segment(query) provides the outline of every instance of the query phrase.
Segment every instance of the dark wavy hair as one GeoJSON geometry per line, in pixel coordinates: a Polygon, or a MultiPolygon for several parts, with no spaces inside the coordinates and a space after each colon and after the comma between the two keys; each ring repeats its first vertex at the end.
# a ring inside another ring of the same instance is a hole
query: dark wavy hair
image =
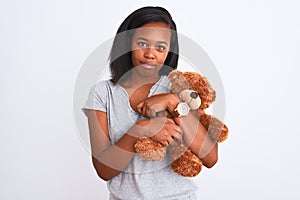
{"type": "Polygon", "coordinates": [[[169,52],[164,63],[164,65],[161,69],[159,73],[161,75],[167,75],[172,70],[177,68],[178,60],[179,49],[178,44],[178,37],[177,32],[176,25],[171,16],[169,12],[165,9],[161,7],[149,7],[143,7],[135,11],[128,16],[122,23],[118,29],[115,37],[113,43],[109,58],[110,69],[112,77],[111,81],[115,84],[119,81],[121,77],[133,67],[131,56],[131,42],[134,34],[134,30],[148,23],[155,22],[162,22],[168,25],[172,32],[169,52]]]}

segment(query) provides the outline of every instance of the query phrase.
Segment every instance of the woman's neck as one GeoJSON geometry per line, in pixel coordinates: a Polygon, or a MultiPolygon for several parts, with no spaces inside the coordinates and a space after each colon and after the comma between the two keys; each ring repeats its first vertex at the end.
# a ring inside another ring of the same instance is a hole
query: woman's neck
{"type": "Polygon", "coordinates": [[[160,79],[160,75],[155,76],[151,77],[144,77],[138,76],[133,73],[134,74],[130,74],[130,75],[122,84],[123,87],[130,88],[138,88],[144,85],[148,85],[150,84],[154,85],[160,79]]]}

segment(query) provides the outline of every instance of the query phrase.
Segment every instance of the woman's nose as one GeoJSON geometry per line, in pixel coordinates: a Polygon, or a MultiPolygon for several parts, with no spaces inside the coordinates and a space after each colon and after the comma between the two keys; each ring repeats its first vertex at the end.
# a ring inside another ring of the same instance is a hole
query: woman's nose
{"type": "Polygon", "coordinates": [[[155,48],[151,47],[147,47],[149,48],[146,48],[144,53],[144,57],[150,59],[154,59],[155,57],[155,53],[154,52],[155,48]]]}

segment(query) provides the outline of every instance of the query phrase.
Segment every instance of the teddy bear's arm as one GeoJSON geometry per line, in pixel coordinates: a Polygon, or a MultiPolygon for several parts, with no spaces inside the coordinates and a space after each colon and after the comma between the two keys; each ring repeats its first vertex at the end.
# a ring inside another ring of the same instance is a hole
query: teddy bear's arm
{"type": "Polygon", "coordinates": [[[200,121],[206,129],[207,131],[208,129],[208,134],[212,140],[219,142],[222,142],[228,138],[228,129],[226,125],[221,121],[217,118],[211,115],[206,114],[202,114],[200,118],[200,121]]]}

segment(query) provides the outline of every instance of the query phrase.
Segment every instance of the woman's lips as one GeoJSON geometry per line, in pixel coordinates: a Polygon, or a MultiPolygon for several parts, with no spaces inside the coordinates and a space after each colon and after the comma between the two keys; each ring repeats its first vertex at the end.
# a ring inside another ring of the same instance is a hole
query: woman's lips
{"type": "Polygon", "coordinates": [[[141,65],[142,67],[150,69],[155,67],[158,65],[151,63],[142,63],[141,61],[141,65]]]}

